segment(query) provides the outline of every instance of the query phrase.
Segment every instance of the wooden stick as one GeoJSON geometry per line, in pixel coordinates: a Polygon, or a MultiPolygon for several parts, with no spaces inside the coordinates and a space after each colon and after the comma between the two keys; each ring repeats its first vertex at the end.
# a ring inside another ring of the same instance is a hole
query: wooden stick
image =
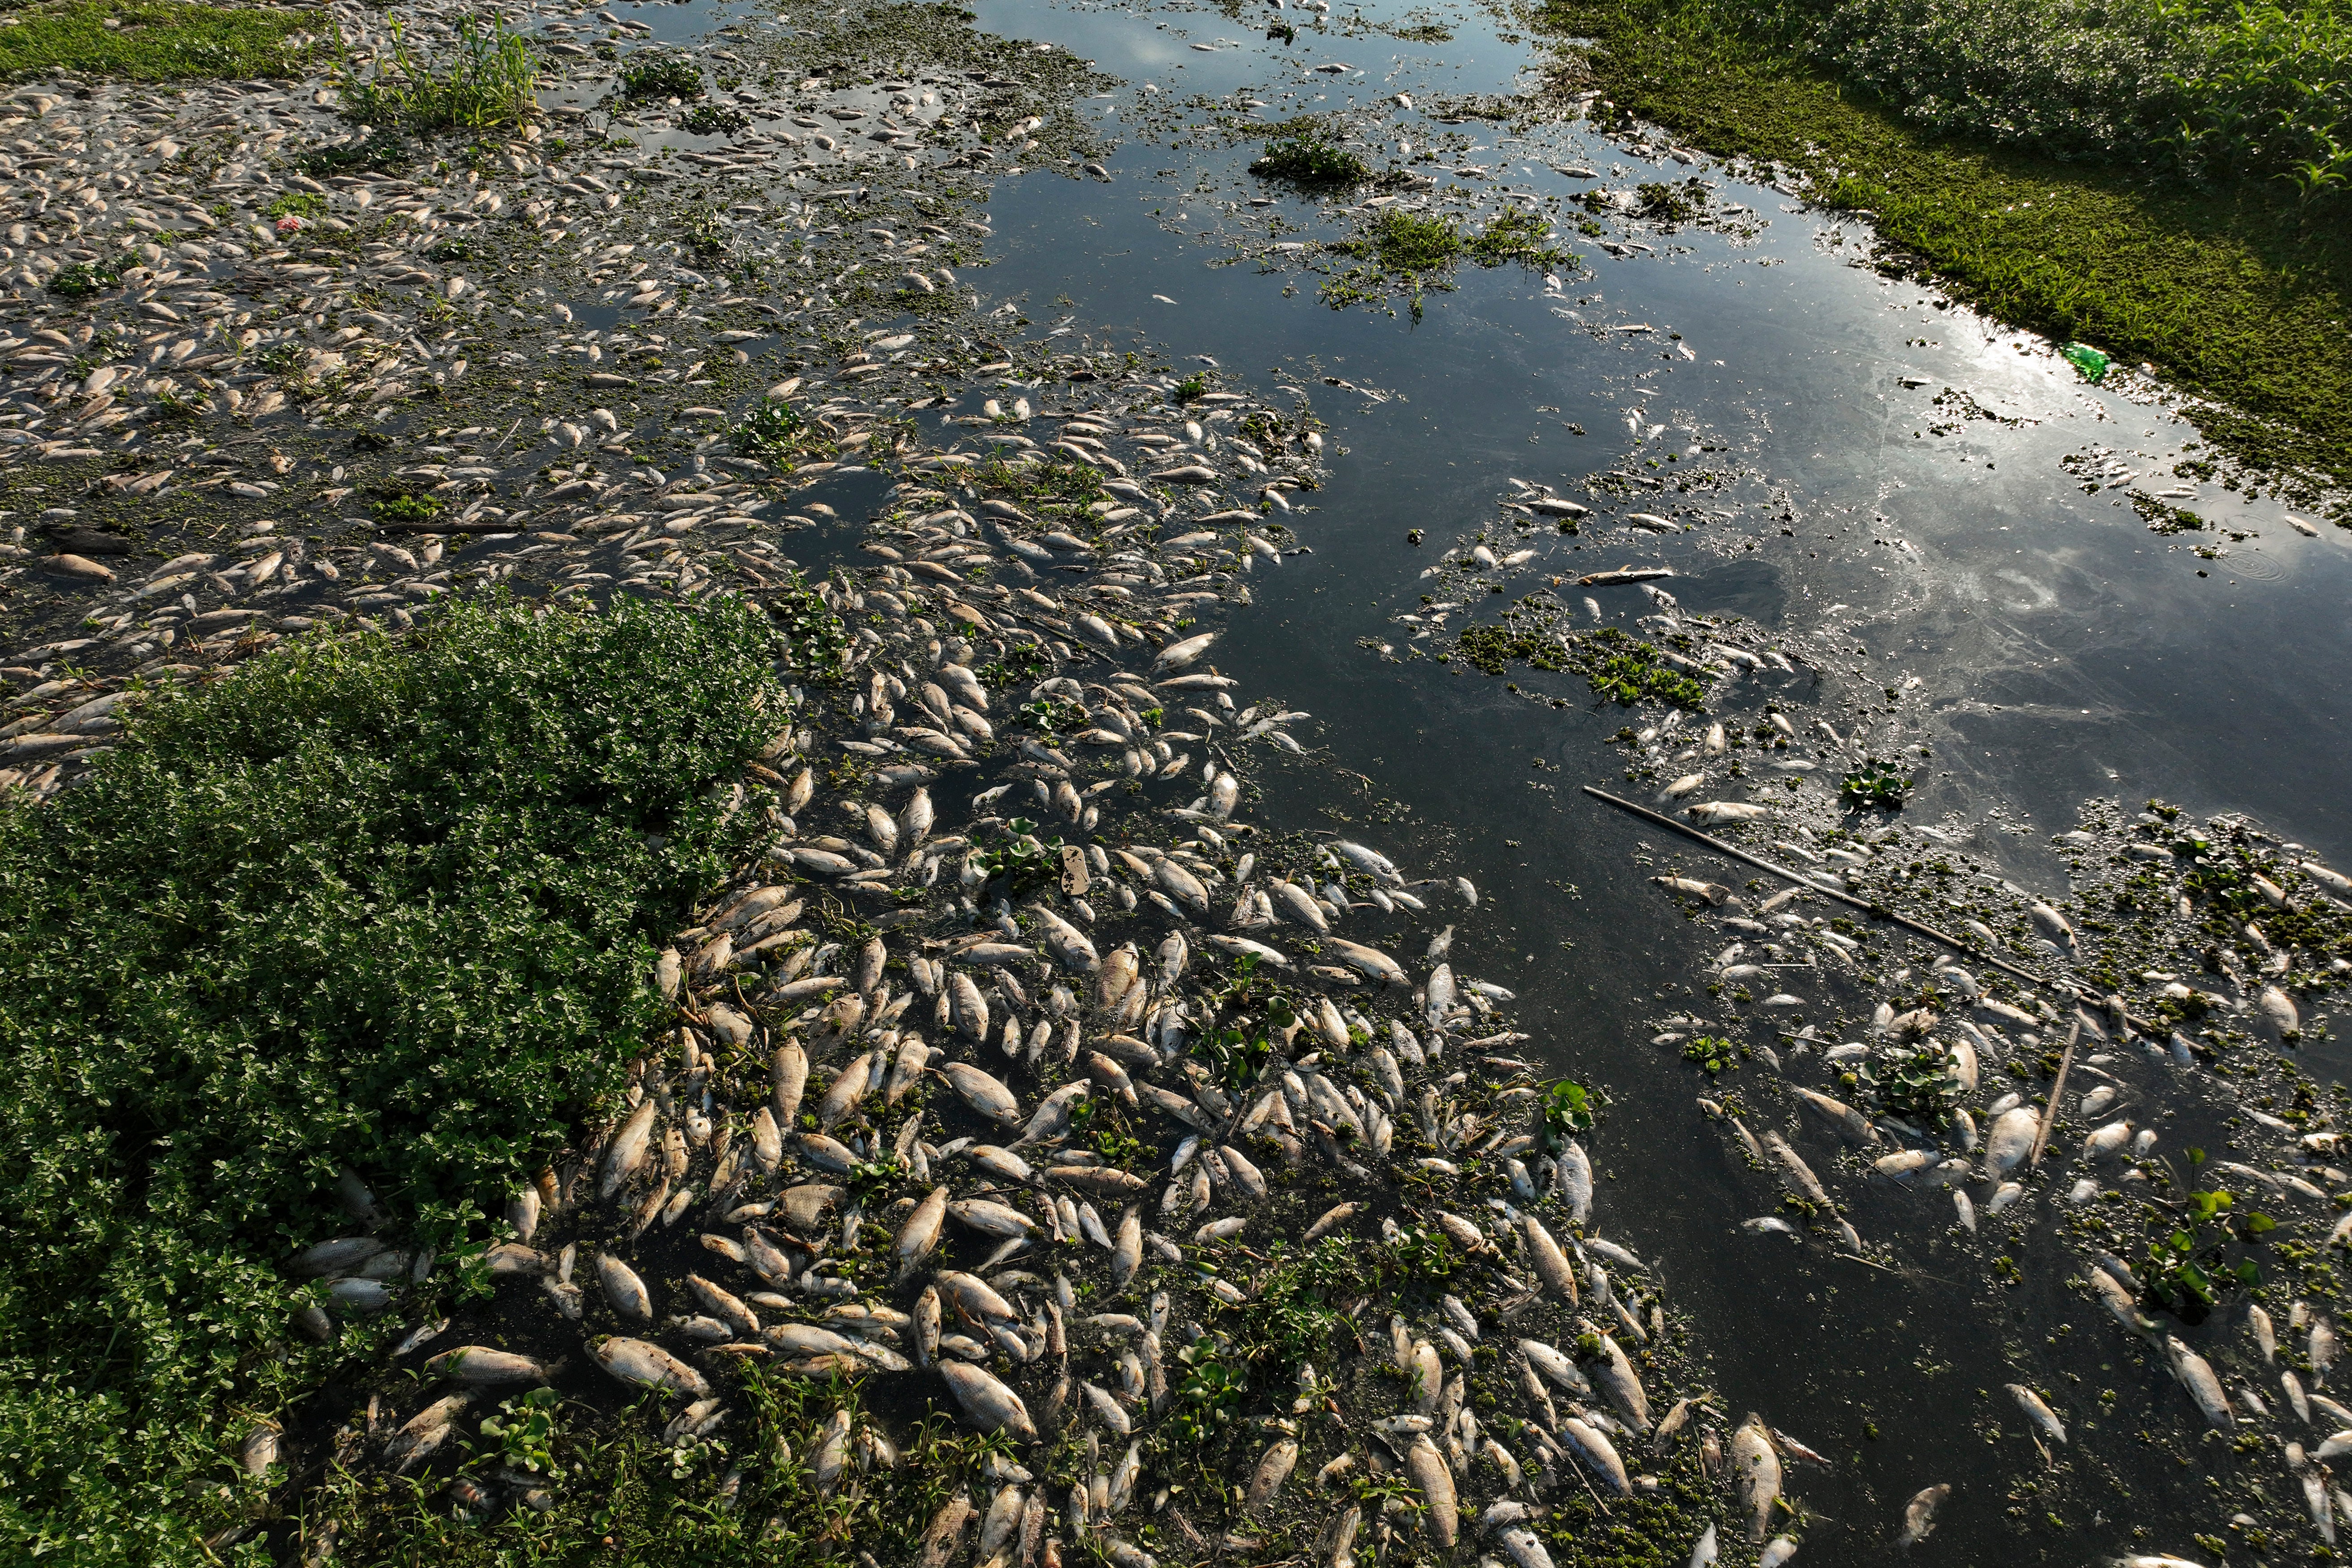
{"type": "Polygon", "coordinates": [[[2062,1096],[2081,1032],[2081,1026],[2078,1020],[2070,1027],[2070,1033],[2029,1161],[2029,1169],[2037,1168],[2060,1110],[2062,1096]]]}
{"type": "MultiPolygon", "coordinates": [[[[1587,784],[1583,792],[1646,821],[1689,837],[1724,855],[1801,886],[1807,890],[1927,937],[2031,984],[2058,994],[2073,1003],[2082,1003],[2084,994],[2071,983],[2044,977],[1919,921],[1822,884],[1811,877],[1782,868],[1678,820],[1587,784]]],[[[2126,1014],[2126,1023],[2153,1038],[2164,1033],[2155,1023],[2126,1014]]]]}

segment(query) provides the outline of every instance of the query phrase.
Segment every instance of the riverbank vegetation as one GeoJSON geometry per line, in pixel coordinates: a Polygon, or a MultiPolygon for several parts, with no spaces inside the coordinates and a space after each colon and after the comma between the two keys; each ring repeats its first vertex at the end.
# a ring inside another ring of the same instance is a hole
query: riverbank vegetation
{"type": "Polygon", "coordinates": [[[274,1482],[238,1465],[243,1438],[373,1342],[363,1326],[320,1344],[293,1326],[321,1288],[289,1283],[298,1248],[360,1226],[442,1255],[417,1293],[460,1289],[485,1235],[478,1197],[511,1187],[619,1082],[658,1005],[647,984],[653,945],[721,869],[725,845],[756,810],[729,815],[721,784],[783,726],[768,625],[757,608],[721,599],[697,610],[624,600],[604,615],[487,604],[447,608],[409,637],[320,639],[260,657],[218,682],[129,705],[121,742],[83,784],[39,806],[0,810],[0,966],[11,978],[0,1044],[11,1085],[0,1125],[0,1556],[98,1563],[196,1561],[198,1536],[232,1530],[274,1482]]]}
{"type": "Polygon", "coordinates": [[[1866,213],[1890,247],[1887,264],[1913,267],[2000,319],[2144,363],[2207,405],[2193,411],[2200,428],[2225,453],[2252,466],[2352,481],[2352,21],[2331,5],[2229,8],[2154,0],[2094,9],[2071,0],[1556,0],[1540,14],[1615,112],[1657,124],[1704,151],[1769,166],[1833,208],[1866,213]]]}
{"type": "Polygon", "coordinates": [[[83,4],[20,9],[0,18],[0,79],[83,74],[148,81],[212,78],[283,78],[300,76],[328,47],[331,27],[319,11],[174,4],[168,0],[89,0],[83,4]]]}

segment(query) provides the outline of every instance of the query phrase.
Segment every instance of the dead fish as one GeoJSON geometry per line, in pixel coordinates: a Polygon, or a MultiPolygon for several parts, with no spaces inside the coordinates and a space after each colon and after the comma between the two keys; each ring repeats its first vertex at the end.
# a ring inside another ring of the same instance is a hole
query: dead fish
{"type": "Polygon", "coordinates": [[[1600,1337],[1601,1361],[1594,1378],[1638,1436],[1648,1434],[1651,1424],[1645,1393],[1632,1364],[1612,1336],[1604,1334],[1600,1337]]]}
{"type": "Polygon", "coordinates": [[[472,1397],[467,1394],[450,1394],[427,1405],[401,1427],[387,1443],[383,1458],[398,1475],[430,1458],[450,1434],[454,1418],[465,1409],[472,1397]]]}
{"type": "Polygon", "coordinates": [[[1276,1496],[1296,1466],[1300,1447],[1297,1441],[1284,1437],[1268,1447],[1255,1468],[1242,1506],[1244,1513],[1255,1513],[1271,1502],[1276,1496]]]}
{"type": "Polygon", "coordinates": [[[1006,1430],[1025,1440],[1034,1441],[1038,1434],[1021,1398],[1010,1388],[983,1369],[950,1359],[940,1363],[939,1367],[960,1407],[972,1426],[985,1432],[1006,1430]]]}
{"type": "Polygon", "coordinates": [[[1906,1506],[1903,1527],[1895,1542],[1897,1548],[1907,1549],[1926,1540],[1936,1527],[1937,1511],[1951,1491],[1950,1484],[1941,1483],[1924,1489],[1914,1496],[1906,1506]]]}
{"type": "Polygon", "coordinates": [[[1830,1096],[1799,1086],[1791,1086],[1804,1107],[1815,1112],[1838,1130],[1848,1142],[1859,1145],[1865,1145],[1873,1142],[1875,1135],[1867,1120],[1852,1107],[1830,1096]]]}
{"type": "Polygon", "coordinates": [[[1570,1443],[1577,1457],[1591,1469],[1605,1480],[1612,1491],[1621,1497],[1632,1494],[1632,1484],[1621,1457],[1605,1434],[1588,1423],[1571,1415],[1563,1415],[1559,1422],[1559,1432],[1570,1443]]]}
{"type": "Polygon", "coordinates": [[[2031,1421],[2047,1436],[2062,1444],[2067,1441],[2063,1425],[2042,1398],[2030,1388],[2021,1383],[2004,1385],[2031,1421]]]}
{"type": "Polygon", "coordinates": [[[1565,1253],[1536,1217],[1531,1214],[1522,1215],[1522,1227],[1531,1264],[1545,1288],[1571,1306],[1579,1304],[1580,1297],[1574,1269],[1565,1253]]]}
{"type": "Polygon", "coordinates": [[[707,1396],[710,1391],[702,1374],[659,1346],[640,1340],[614,1336],[590,1344],[591,1353],[605,1370],[618,1380],[647,1388],[664,1388],[698,1398],[707,1396]]]}
{"type": "Polygon", "coordinates": [[[645,1160],[658,1104],[650,1096],[633,1110],[606,1150],[598,1191],[599,1201],[609,1200],[636,1172],[645,1160]]]}
{"type": "Polygon", "coordinates": [[[2211,1426],[2225,1432],[2235,1431],[2236,1418],[2220,1382],[2208,1363],[2189,1350],[2177,1336],[2167,1336],[2163,1345],[2177,1377],[2211,1426]]]}
{"type": "Polygon", "coordinates": [[[524,1382],[545,1383],[547,1371],[541,1363],[530,1357],[477,1345],[458,1347],[427,1360],[424,1370],[430,1375],[473,1386],[490,1386],[524,1382]]]}
{"type": "Polygon", "coordinates": [[[1517,1348],[1528,1365],[1570,1393],[1585,1397],[1591,1396],[1591,1385],[1571,1360],[1551,1345],[1539,1341],[1523,1338],[1517,1342],[1517,1348]]]}
{"type": "Polygon", "coordinates": [[[1734,1475],[1748,1510],[1752,1538],[1759,1542],[1764,1540],[1782,1487],[1782,1471],[1779,1457],[1761,1417],[1751,1413],[1735,1432],[1729,1451],[1734,1475]]]}
{"type": "Polygon", "coordinates": [[[894,1241],[893,1251],[899,1263],[901,1279],[907,1277],[926,1259],[938,1243],[948,1205],[946,1185],[935,1186],[917,1205],[901,1226],[894,1241]]]}
{"type": "Polygon", "coordinates": [[[797,1039],[788,1039],[774,1050],[772,1078],[772,1103],[774,1121],[779,1128],[787,1131],[794,1127],[804,1090],[809,1070],[809,1061],[805,1049],[797,1039]]]}
{"type": "Polygon", "coordinates": [[[608,1253],[600,1253],[595,1260],[598,1278],[608,1301],[616,1312],[625,1318],[649,1324],[655,1317],[648,1290],[641,1278],[625,1263],[608,1253]]]}
{"type": "Polygon", "coordinates": [[[2027,1107],[2018,1105],[1995,1117],[1986,1135],[1986,1162],[1996,1176],[2006,1176],[2021,1165],[2030,1154],[2041,1127],[2041,1114],[2027,1107]]]}
{"type": "Polygon", "coordinates": [[[938,1069],[965,1103],[982,1117],[1007,1127],[1019,1120],[1018,1100],[1005,1084],[979,1068],[962,1062],[948,1062],[938,1069]]]}
{"type": "Polygon", "coordinates": [[[1416,1435],[1403,1459],[1405,1472],[1421,1494],[1427,1511],[1426,1527],[1441,1547],[1450,1551],[1458,1540],[1459,1520],[1457,1499],[1451,1473],[1443,1456],[1425,1434],[1416,1435]]]}

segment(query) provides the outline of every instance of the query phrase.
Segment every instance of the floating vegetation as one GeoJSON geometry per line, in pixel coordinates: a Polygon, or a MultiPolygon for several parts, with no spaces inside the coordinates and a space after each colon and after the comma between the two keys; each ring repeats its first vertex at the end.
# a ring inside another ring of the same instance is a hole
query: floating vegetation
{"type": "Polygon", "coordinates": [[[142,264],[137,256],[126,254],[106,262],[79,263],[58,269],[46,284],[48,290],[68,299],[85,299],[118,286],[126,271],[142,264]]]}
{"type": "Polygon", "coordinates": [[[1594,696],[1625,705],[1652,700],[1693,711],[1703,710],[1707,690],[1703,681],[1667,662],[1658,647],[1613,626],[1579,632],[1555,624],[1559,619],[1555,610],[1524,602],[1507,611],[1504,624],[1465,626],[1455,642],[1455,656],[1487,676],[1502,676],[1514,660],[1541,671],[1567,670],[1584,676],[1594,696]]]}
{"type": "Polygon", "coordinates": [[[679,54],[641,52],[631,56],[619,71],[622,93],[628,99],[671,98],[690,99],[701,96],[705,89],[701,69],[688,58],[679,54]]]}
{"type": "Polygon", "coordinates": [[[1454,219],[1389,206],[1362,225],[1354,237],[1329,243],[1325,249],[1337,256],[1358,258],[1363,264],[1325,280],[1318,297],[1335,310],[1359,303],[1378,303],[1402,291],[1417,315],[1425,290],[1451,291],[1453,269],[1465,261],[1489,268],[1515,262],[1531,268],[1573,267],[1576,258],[1550,245],[1549,227],[1541,217],[1512,207],[1499,214],[1479,229],[1466,230],[1454,219]]]}
{"type": "Polygon", "coordinates": [[[1870,757],[1843,775],[1840,787],[1842,799],[1850,806],[1867,809],[1901,810],[1915,785],[1913,774],[1900,771],[1897,764],[1870,757]]]}
{"type": "Polygon", "coordinates": [[[1262,178],[1277,179],[1302,184],[1351,184],[1369,179],[1374,171],[1360,155],[1338,142],[1328,124],[1318,120],[1300,120],[1279,129],[1280,133],[1266,143],[1261,155],[1249,165],[1250,173],[1262,178]]]}
{"type": "Polygon", "coordinates": [[[733,134],[747,129],[751,123],[750,116],[737,108],[699,102],[682,116],[678,123],[687,131],[698,135],[733,134]]]}
{"type": "Polygon", "coordinates": [[[321,180],[333,174],[386,171],[404,165],[412,154],[408,141],[392,130],[374,130],[363,138],[318,149],[297,155],[292,163],[298,172],[321,180]]]}
{"type": "Polygon", "coordinates": [[[835,448],[834,441],[785,398],[766,396],[748,413],[734,432],[737,450],[745,456],[787,466],[830,455],[835,448]]]}

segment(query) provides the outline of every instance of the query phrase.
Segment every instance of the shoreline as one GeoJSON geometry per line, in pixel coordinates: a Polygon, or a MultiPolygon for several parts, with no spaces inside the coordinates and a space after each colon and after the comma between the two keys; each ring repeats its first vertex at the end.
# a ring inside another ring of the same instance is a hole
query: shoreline
{"type": "Polygon", "coordinates": [[[2105,352],[2122,372],[2147,361],[2239,481],[2352,527],[2352,239],[2320,209],[2299,210],[2275,181],[2200,191],[2131,170],[2060,162],[1926,134],[1817,70],[1716,32],[1669,0],[1559,0],[1530,17],[1566,76],[1599,90],[1627,119],[1651,122],[1809,201],[1870,219],[1881,241],[1875,265],[1930,280],[1998,320],[2065,342],[2076,338],[2105,352]]]}

